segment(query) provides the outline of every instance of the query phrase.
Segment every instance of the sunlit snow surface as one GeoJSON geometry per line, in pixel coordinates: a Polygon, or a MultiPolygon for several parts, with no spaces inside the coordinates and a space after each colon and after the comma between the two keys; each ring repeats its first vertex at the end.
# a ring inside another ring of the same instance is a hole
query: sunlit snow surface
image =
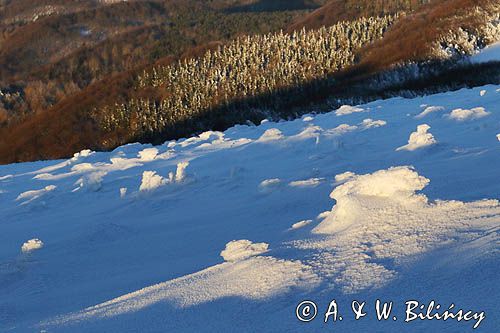
{"type": "Polygon", "coordinates": [[[500,86],[489,86],[412,99],[397,98],[356,107],[345,106],[328,114],[311,115],[289,122],[264,122],[259,126],[237,126],[224,132],[208,132],[186,140],[168,142],[160,146],[131,144],[109,153],[80,152],[67,161],[52,161],[0,166],[0,332],[262,332],[318,330],[359,331],[470,331],[473,323],[431,321],[404,324],[404,300],[438,301],[446,307],[452,302],[463,308],[487,312],[479,331],[494,332],[500,327],[499,298],[500,155],[500,86]],[[372,301],[378,298],[395,301],[399,321],[377,322],[373,314],[367,319],[355,322],[349,314],[352,299],[372,301]],[[295,306],[304,299],[314,299],[324,311],[331,300],[337,299],[346,320],[325,326],[320,317],[306,325],[295,318],[295,306]]]}
{"type": "Polygon", "coordinates": [[[500,41],[498,42],[488,46],[472,57],[472,61],[478,63],[483,63],[493,61],[500,61],[500,41]]]}

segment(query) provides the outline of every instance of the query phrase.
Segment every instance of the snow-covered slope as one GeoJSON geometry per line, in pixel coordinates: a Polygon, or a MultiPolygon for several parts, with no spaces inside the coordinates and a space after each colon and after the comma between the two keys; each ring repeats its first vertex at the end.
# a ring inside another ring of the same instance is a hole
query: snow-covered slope
{"type": "Polygon", "coordinates": [[[416,321],[404,324],[404,300],[438,301],[446,310],[452,302],[461,308],[485,312],[486,318],[479,324],[479,331],[496,332],[500,326],[499,297],[500,157],[500,86],[488,86],[413,99],[397,98],[354,107],[346,106],[327,114],[311,115],[290,122],[264,122],[258,126],[236,126],[223,133],[212,132],[158,146],[131,144],[108,153],[80,152],[68,160],[0,166],[0,332],[289,332],[309,330],[370,331],[471,331],[475,321],[416,321]],[[377,322],[373,314],[374,299],[394,300],[396,320],[377,322]],[[318,317],[307,325],[295,317],[296,306],[303,300],[315,300],[319,307],[318,317]],[[332,298],[338,301],[344,321],[323,323],[323,315],[332,298]],[[367,300],[368,317],[355,322],[349,308],[352,300],[367,300]]]}
{"type": "Polygon", "coordinates": [[[491,45],[490,45],[482,50],[478,53],[472,56],[472,61],[477,63],[481,63],[493,61],[500,61],[500,41],[491,45]]]}

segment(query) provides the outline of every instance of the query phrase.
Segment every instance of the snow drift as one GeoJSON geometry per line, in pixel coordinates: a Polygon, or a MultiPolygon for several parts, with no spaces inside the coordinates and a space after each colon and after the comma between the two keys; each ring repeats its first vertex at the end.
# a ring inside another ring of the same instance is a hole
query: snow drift
{"type": "Polygon", "coordinates": [[[37,250],[41,249],[44,245],[44,244],[41,240],[37,239],[30,239],[22,245],[21,250],[24,253],[28,253],[37,250]]]}
{"type": "Polygon", "coordinates": [[[227,243],[225,249],[221,252],[221,256],[223,257],[225,261],[231,262],[240,261],[247,258],[258,255],[262,254],[268,251],[269,244],[263,243],[253,243],[248,240],[240,240],[227,243]]]}
{"type": "MultiPolygon", "coordinates": [[[[480,329],[493,333],[500,324],[497,312],[498,277],[500,210],[499,168],[500,86],[486,86],[412,99],[394,98],[355,107],[371,113],[353,112],[338,117],[335,111],[286,122],[264,121],[260,126],[238,125],[223,132],[210,132],[156,146],[132,144],[107,152],[82,151],[69,159],[0,166],[0,331],[99,332],[137,331],[142,332],[232,332],[236,326],[241,332],[300,331],[305,327],[295,319],[295,308],[304,298],[327,303],[333,295],[343,305],[354,299],[439,299],[484,310],[488,315],[480,329]],[[482,107],[489,116],[457,121],[446,116],[444,110],[471,110],[482,107]],[[417,154],[394,151],[409,138],[408,144],[419,147],[440,141],[436,149],[419,149],[417,154]],[[424,116],[435,137],[417,116],[432,106],[441,106],[424,116]],[[21,245],[30,251],[20,255],[21,245]]],[[[383,332],[465,330],[469,323],[438,323],[429,320],[409,327],[401,320],[384,323],[371,319],[356,321],[349,317],[339,324],[339,330],[369,332],[378,324],[383,332]]],[[[311,332],[326,329],[319,315],[310,328],[311,332]]]]}
{"type": "Polygon", "coordinates": [[[357,223],[362,223],[366,218],[366,210],[379,204],[382,207],[391,205],[400,206],[417,210],[422,208],[427,202],[427,197],[415,193],[429,184],[429,180],[419,175],[412,169],[408,167],[396,167],[385,170],[381,170],[371,174],[358,176],[349,174],[349,180],[343,184],[334,189],[329,196],[337,201],[331,213],[320,225],[312,231],[316,233],[335,233],[346,229],[357,223]]]}
{"type": "Polygon", "coordinates": [[[409,136],[408,144],[400,147],[395,150],[399,151],[404,150],[411,151],[430,146],[437,143],[437,142],[433,135],[427,131],[431,128],[428,124],[418,125],[416,132],[411,133],[410,138],[409,136]]]}

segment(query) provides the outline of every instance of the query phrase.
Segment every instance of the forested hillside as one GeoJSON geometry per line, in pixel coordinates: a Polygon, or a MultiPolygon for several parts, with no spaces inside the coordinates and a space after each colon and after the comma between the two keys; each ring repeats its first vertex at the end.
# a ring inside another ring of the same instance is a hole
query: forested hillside
{"type": "Polygon", "coordinates": [[[19,43],[29,48],[13,52],[2,45],[0,59],[27,58],[25,69],[15,68],[24,62],[7,62],[0,111],[0,162],[7,162],[64,157],[84,148],[107,150],[128,142],[139,141],[156,143],[210,129],[222,130],[237,123],[258,122],[264,118],[290,118],[304,112],[329,110],[343,102],[357,102],[401,94],[408,95],[500,81],[499,66],[485,64],[472,67],[462,60],[468,55],[500,38],[500,4],[493,0],[478,2],[471,0],[400,1],[330,1],[314,12],[310,10],[323,2],[316,1],[275,2],[215,0],[210,2],[150,1],[97,4],[91,8],[75,10],[17,27],[9,38],[34,24],[53,29],[77,26],[93,15],[103,28],[108,21],[123,24],[123,30],[99,42],[89,41],[60,57],[64,50],[53,46],[53,61],[30,56],[38,48],[51,54],[50,50],[31,42],[19,43]],[[111,15],[116,8],[125,11],[118,19],[111,15]],[[31,61],[49,62],[37,65],[31,61]],[[135,15],[135,21],[125,18],[135,15]]]}
{"type": "MultiPolygon", "coordinates": [[[[70,95],[107,76],[126,71],[172,57],[177,57],[194,47],[214,41],[227,41],[241,34],[267,33],[285,28],[298,15],[304,13],[303,9],[290,11],[283,5],[281,11],[259,12],[245,11],[227,12],[232,8],[247,2],[218,0],[207,3],[193,0],[187,1],[130,1],[112,3],[71,1],[42,3],[37,6],[14,2],[8,4],[0,22],[2,33],[0,41],[0,89],[4,94],[0,99],[0,118],[15,121],[26,114],[43,111],[70,95]]],[[[298,8],[296,3],[289,8],[298,8]]]]}
{"type": "Polygon", "coordinates": [[[179,62],[171,65],[155,67],[139,76],[137,89],[155,89],[160,99],[144,98],[135,98],[123,103],[94,110],[93,114],[101,128],[106,132],[114,133],[118,130],[123,135],[116,135],[113,144],[121,144],[130,140],[153,139],[164,136],[183,135],[200,130],[207,126],[222,126],[246,119],[258,119],[266,116],[266,110],[282,111],[300,103],[318,90],[335,84],[334,80],[306,88],[299,94],[288,94],[288,88],[303,86],[320,78],[326,78],[331,74],[352,64],[355,52],[363,46],[381,37],[386,30],[396,18],[391,15],[380,18],[361,19],[351,22],[339,23],[331,27],[308,32],[304,31],[293,33],[289,35],[281,33],[240,38],[212,52],[208,51],[203,57],[179,62]]]}

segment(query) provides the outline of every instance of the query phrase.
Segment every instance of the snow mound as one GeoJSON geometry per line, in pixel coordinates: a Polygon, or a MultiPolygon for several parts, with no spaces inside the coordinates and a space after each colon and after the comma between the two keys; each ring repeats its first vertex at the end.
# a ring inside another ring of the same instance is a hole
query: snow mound
{"type": "Polygon", "coordinates": [[[279,187],[282,183],[281,179],[277,178],[272,178],[274,179],[267,179],[263,181],[259,184],[259,188],[260,192],[266,193],[270,192],[279,187]]]}
{"type": "Polygon", "coordinates": [[[90,192],[95,192],[99,191],[102,187],[102,183],[103,179],[107,174],[107,172],[103,171],[96,171],[98,172],[93,172],[79,179],[79,180],[74,184],[79,186],[79,188],[87,188],[90,192]]]}
{"type": "Polygon", "coordinates": [[[360,107],[345,105],[343,105],[335,111],[335,113],[337,116],[341,116],[348,115],[354,113],[367,112],[369,111],[360,107]]]}
{"type": "Polygon", "coordinates": [[[189,165],[188,161],[177,163],[176,173],[170,172],[167,179],[159,175],[154,171],[145,171],[143,172],[141,184],[139,190],[141,192],[149,192],[158,189],[158,188],[168,184],[178,183],[182,183],[186,181],[186,169],[189,165]]]}
{"type": "Polygon", "coordinates": [[[38,239],[34,238],[36,239],[31,239],[26,242],[22,245],[21,250],[23,253],[27,253],[40,249],[44,246],[44,243],[39,239],[38,239]]]}
{"type": "Polygon", "coordinates": [[[160,151],[156,148],[148,148],[143,150],[138,153],[138,156],[141,161],[150,161],[154,160],[157,156],[159,152],[160,151]]]}
{"type": "Polygon", "coordinates": [[[398,276],[400,267],[413,260],[419,255],[423,255],[441,247],[450,246],[455,243],[467,242],[481,234],[487,235],[500,225],[500,203],[496,200],[483,200],[467,203],[456,201],[429,201],[426,196],[416,193],[429,184],[429,180],[421,176],[410,167],[403,166],[382,170],[369,174],[356,176],[344,184],[335,188],[331,194],[336,203],[332,210],[312,233],[323,234],[323,238],[295,242],[295,247],[304,250],[313,250],[317,253],[315,257],[307,262],[319,275],[327,278],[334,290],[340,289],[346,294],[357,293],[364,290],[385,286],[398,276]]]}
{"type": "Polygon", "coordinates": [[[372,174],[351,176],[350,180],[334,189],[330,196],[333,199],[337,202],[330,215],[315,228],[312,232],[324,234],[333,233],[344,230],[361,220],[363,216],[364,204],[372,200],[363,200],[369,198],[376,202],[381,200],[393,202],[406,206],[421,206],[427,202],[426,196],[414,194],[415,192],[423,189],[429,183],[429,179],[419,176],[411,167],[396,167],[385,170],[378,171],[372,174]]]}
{"type": "Polygon", "coordinates": [[[79,160],[77,159],[88,157],[95,153],[95,152],[91,151],[93,150],[86,149],[76,153],[75,153],[72,159],[74,161],[79,160]]]}
{"type": "MultiPolygon", "coordinates": [[[[94,169],[94,166],[90,163],[79,163],[81,164],[77,164],[71,167],[71,171],[80,173],[92,170],[94,169]]],[[[39,174],[38,176],[40,176],[39,174]]]]}
{"type": "Polygon", "coordinates": [[[408,151],[412,151],[432,145],[438,143],[434,137],[431,133],[428,133],[428,131],[431,127],[428,124],[418,125],[416,132],[411,133],[409,140],[407,145],[402,146],[396,149],[396,151],[406,150],[408,151]]]}
{"type": "Polygon", "coordinates": [[[454,120],[461,122],[463,121],[479,119],[487,116],[491,114],[490,113],[484,110],[486,109],[482,107],[475,107],[477,108],[469,109],[461,109],[461,108],[453,110],[449,115],[447,115],[448,118],[454,120]]]}
{"type": "Polygon", "coordinates": [[[289,183],[289,186],[292,187],[306,188],[311,187],[315,187],[321,184],[325,179],[323,178],[309,178],[311,179],[303,180],[293,181],[289,183]]]}
{"type": "Polygon", "coordinates": [[[283,139],[284,137],[283,133],[278,129],[274,128],[273,128],[266,130],[258,140],[260,142],[265,142],[283,139]]]}
{"type": "Polygon", "coordinates": [[[208,141],[209,140],[219,140],[224,138],[224,133],[217,131],[206,131],[202,133],[199,136],[200,139],[208,141]]]}
{"type": "Polygon", "coordinates": [[[368,129],[381,127],[386,125],[387,123],[386,121],[380,120],[374,120],[369,118],[363,120],[360,125],[363,129],[368,129]]]}
{"type": "Polygon", "coordinates": [[[352,172],[348,171],[348,172],[343,173],[335,176],[335,182],[341,184],[339,183],[343,183],[348,180],[351,179],[356,176],[356,174],[352,172]]]}
{"type": "Polygon", "coordinates": [[[265,253],[268,251],[269,244],[265,243],[253,243],[248,240],[235,240],[226,244],[225,248],[220,254],[224,259],[225,261],[232,262],[240,261],[245,259],[265,253]]]}
{"type": "Polygon", "coordinates": [[[345,124],[341,124],[336,127],[332,129],[327,130],[325,133],[327,135],[338,136],[354,131],[358,129],[358,127],[354,125],[345,124]]]}
{"type": "Polygon", "coordinates": [[[291,230],[294,230],[302,228],[312,223],[314,221],[310,220],[304,220],[293,224],[291,227],[291,230]]]}
{"type": "Polygon", "coordinates": [[[50,192],[54,191],[57,187],[54,185],[49,185],[42,189],[38,190],[32,190],[21,193],[16,199],[16,201],[17,201],[26,200],[20,204],[24,205],[29,203],[45,195],[50,192]]]}
{"type": "Polygon", "coordinates": [[[186,169],[189,165],[189,162],[185,161],[186,162],[181,162],[177,164],[176,174],[175,177],[175,181],[179,183],[184,181],[186,178],[186,169]]]}
{"type": "Polygon", "coordinates": [[[325,131],[319,126],[310,125],[305,128],[299,133],[295,135],[290,138],[292,140],[305,140],[313,138],[317,139],[316,140],[316,142],[318,142],[320,135],[325,131]]]}
{"type": "Polygon", "coordinates": [[[140,186],[139,191],[144,192],[152,191],[168,183],[168,180],[159,175],[157,175],[155,171],[144,171],[142,177],[142,181],[140,186]]]}
{"type": "Polygon", "coordinates": [[[445,108],[441,106],[427,106],[421,113],[414,117],[417,119],[421,119],[432,113],[441,112],[445,110],[445,108]]]}

